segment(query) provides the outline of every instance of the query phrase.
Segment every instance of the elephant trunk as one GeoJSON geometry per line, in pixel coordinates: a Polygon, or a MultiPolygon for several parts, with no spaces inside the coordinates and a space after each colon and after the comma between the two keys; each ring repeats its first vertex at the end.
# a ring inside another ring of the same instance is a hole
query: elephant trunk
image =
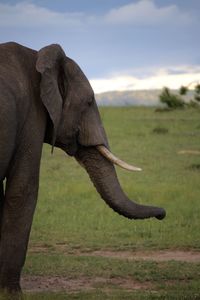
{"type": "Polygon", "coordinates": [[[96,189],[101,196],[108,205],[115,211],[121,215],[130,219],[143,219],[153,217],[155,217],[160,220],[164,218],[166,214],[164,209],[156,207],[140,205],[134,202],[129,200],[127,196],[124,193],[119,183],[113,164],[100,154],[98,150],[94,147],[81,147],[78,151],[75,157],[80,164],[85,168],[89,175],[96,189]]]}

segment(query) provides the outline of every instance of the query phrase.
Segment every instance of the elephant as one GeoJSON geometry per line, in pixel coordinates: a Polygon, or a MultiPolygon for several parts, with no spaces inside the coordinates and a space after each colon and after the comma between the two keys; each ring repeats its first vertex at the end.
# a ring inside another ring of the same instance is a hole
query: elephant
{"type": "Polygon", "coordinates": [[[127,165],[112,155],[94,96],[93,90],[88,80],[77,63],[67,56],[61,46],[57,44],[51,44],[37,51],[14,42],[0,44],[0,189],[0,289],[12,293],[21,293],[20,276],[25,260],[31,226],[37,200],[41,154],[44,142],[52,146],[52,150],[57,146],[70,156],[74,157],[87,172],[101,198],[117,213],[129,219],[142,219],[154,217],[160,220],[167,214],[163,208],[141,205],[129,199],[123,191],[118,180],[114,166],[115,163],[134,170],[139,170],[139,168],[127,165]]]}

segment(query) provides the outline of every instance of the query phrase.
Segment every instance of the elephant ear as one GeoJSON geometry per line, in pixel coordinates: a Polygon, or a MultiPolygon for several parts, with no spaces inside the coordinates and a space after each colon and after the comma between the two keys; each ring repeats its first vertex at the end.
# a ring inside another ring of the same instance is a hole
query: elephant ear
{"type": "Polygon", "coordinates": [[[51,142],[52,146],[54,146],[57,132],[61,117],[63,104],[63,98],[61,94],[61,90],[59,88],[59,77],[62,72],[62,68],[63,62],[65,58],[65,54],[61,47],[57,44],[52,44],[41,49],[38,53],[36,64],[36,68],[39,73],[41,73],[40,93],[42,101],[47,110],[53,125],[52,141],[51,142]]]}

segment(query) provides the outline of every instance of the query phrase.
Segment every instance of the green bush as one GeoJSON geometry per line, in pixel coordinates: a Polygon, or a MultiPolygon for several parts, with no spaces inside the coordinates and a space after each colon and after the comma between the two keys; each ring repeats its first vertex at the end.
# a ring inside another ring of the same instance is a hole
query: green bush
{"type": "Polygon", "coordinates": [[[174,94],[170,92],[169,88],[165,87],[162,91],[160,95],[159,94],[160,102],[165,104],[170,108],[176,109],[177,108],[183,108],[185,105],[184,101],[182,99],[179,95],[174,94]]]}
{"type": "MultiPolygon", "coordinates": [[[[187,104],[188,107],[192,107],[195,108],[199,107],[200,101],[200,84],[197,84],[194,89],[194,95],[192,100],[188,103],[187,104]]],[[[183,96],[187,94],[189,90],[188,87],[184,86],[181,86],[179,90],[179,94],[183,96]]]]}
{"type": "Polygon", "coordinates": [[[197,84],[195,88],[195,92],[196,94],[200,94],[200,84],[197,84]]]}
{"type": "Polygon", "coordinates": [[[195,88],[195,93],[194,97],[195,101],[198,101],[196,102],[200,103],[200,84],[197,84],[195,88]]]}
{"type": "Polygon", "coordinates": [[[188,87],[184,86],[181,86],[179,90],[179,94],[182,95],[186,95],[188,91],[188,87]]]}
{"type": "Polygon", "coordinates": [[[153,133],[160,134],[167,134],[169,130],[167,128],[161,127],[157,127],[153,129],[153,133]]]}

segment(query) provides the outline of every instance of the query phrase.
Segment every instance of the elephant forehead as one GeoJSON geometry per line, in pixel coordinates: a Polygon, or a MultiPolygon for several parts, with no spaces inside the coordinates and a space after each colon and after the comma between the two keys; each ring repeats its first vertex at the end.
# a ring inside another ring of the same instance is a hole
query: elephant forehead
{"type": "Polygon", "coordinates": [[[71,59],[67,57],[66,56],[64,69],[67,79],[82,86],[82,88],[89,91],[93,93],[93,91],[89,81],[82,70],[81,69],[76,62],[71,59]]]}

